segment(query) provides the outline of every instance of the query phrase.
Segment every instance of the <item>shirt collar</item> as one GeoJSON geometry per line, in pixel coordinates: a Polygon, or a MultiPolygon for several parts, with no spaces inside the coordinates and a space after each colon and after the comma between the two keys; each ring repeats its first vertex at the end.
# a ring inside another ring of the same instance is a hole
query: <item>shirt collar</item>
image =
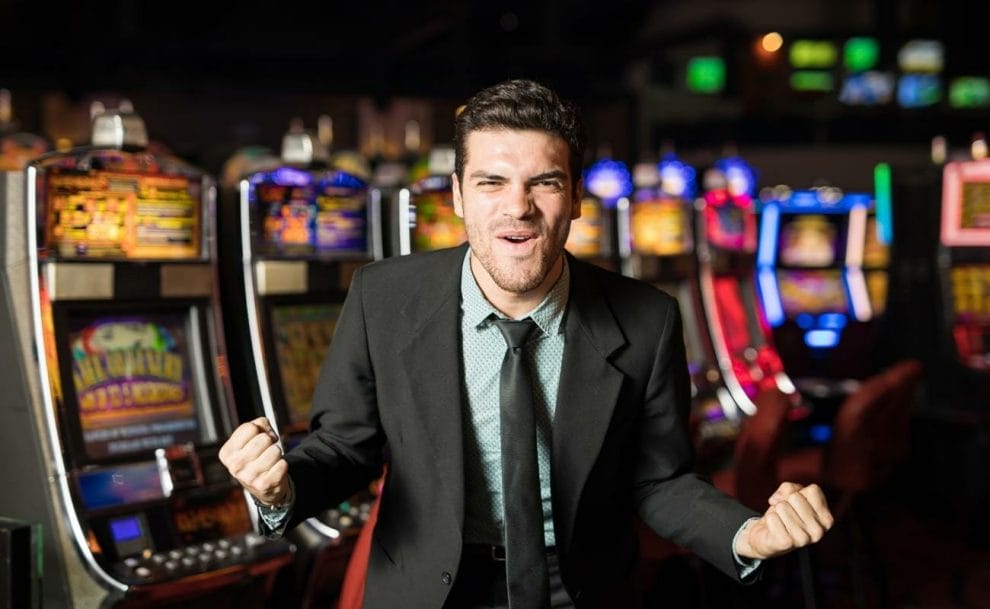
{"type": "MultiPolygon", "coordinates": [[[[562,255],[563,259],[563,268],[560,277],[539,305],[520,319],[531,318],[545,335],[550,336],[564,332],[564,318],[569,295],[570,280],[569,269],[566,257],[562,255]]],[[[505,315],[501,314],[484,296],[473,274],[470,263],[471,251],[468,247],[462,266],[461,285],[462,309],[465,321],[472,327],[481,328],[490,324],[492,317],[504,319],[505,315]]]]}

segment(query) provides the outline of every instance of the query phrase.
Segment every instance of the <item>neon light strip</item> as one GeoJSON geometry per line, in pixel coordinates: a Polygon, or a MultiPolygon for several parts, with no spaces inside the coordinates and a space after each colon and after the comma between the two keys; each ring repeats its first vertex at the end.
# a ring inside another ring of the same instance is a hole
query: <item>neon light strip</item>
{"type": "Polygon", "coordinates": [[[893,235],[892,206],[892,176],[890,166],[886,163],[879,163],[874,169],[875,204],[878,232],[878,238],[881,244],[891,245],[893,235]]]}
{"type": "Polygon", "coordinates": [[[851,210],[849,216],[849,221],[846,244],[847,243],[845,260],[846,266],[858,267],[862,266],[865,238],[867,218],[867,208],[863,205],[856,205],[851,210]]]}
{"type": "Polygon", "coordinates": [[[758,279],[760,287],[761,299],[763,303],[767,321],[772,327],[779,327],[783,322],[785,317],[778,288],[776,275],[773,268],[767,267],[759,269],[758,275],[758,279]]]}
{"type": "Polygon", "coordinates": [[[399,192],[398,216],[400,245],[399,250],[400,255],[407,255],[411,253],[411,231],[412,229],[410,219],[411,211],[410,207],[411,193],[409,189],[403,188],[399,192]]]}
{"type": "Polygon", "coordinates": [[[759,244],[757,260],[758,266],[771,266],[776,263],[777,239],[780,217],[780,207],[775,203],[770,203],[764,207],[761,219],[761,227],[759,239],[759,244]]]}
{"type": "Polygon", "coordinates": [[[845,273],[845,277],[854,316],[859,321],[867,321],[873,318],[873,313],[864,276],[861,267],[855,266],[847,269],[845,273]]]}
{"type": "Polygon", "coordinates": [[[748,415],[754,415],[757,409],[755,405],[746,393],[735,374],[732,364],[732,357],[726,346],[727,342],[724,328],[719,317],[717,299],[714,293],[714,280],[711,265],[703,262],[700,267],[699,278],[699,285],[702,297],[702,302],[712,335],[712,343],[715,351],[717,363],[722,375],[725,385],[739,409],[748,415]]]}

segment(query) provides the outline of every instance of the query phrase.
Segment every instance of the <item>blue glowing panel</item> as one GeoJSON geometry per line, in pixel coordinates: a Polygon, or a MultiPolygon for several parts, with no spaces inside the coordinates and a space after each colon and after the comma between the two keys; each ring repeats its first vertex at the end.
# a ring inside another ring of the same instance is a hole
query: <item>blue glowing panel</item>
{"type": "Polygon", "coordinates": [[[897,94],[898,103],[905,108],[920,108],[934,105],[942,99],[942,84],[938,76],[931,74],[906,74],[901,77],[898,83],[897,94]]]}
{"type": "Polygon", "coordinates": [[[837,331],[828,329],[815,329],[805,333],[804,341],[807,346],[814,349],[822,349],[833,348],[839,343],[839,334],[837,331]]]}
{"type": "Polygon", "coordinates": [[[718,160],[715,164],[716,169],[722,172],[726,179],[727,187],[730,193],[736,196],[745,195],[753,196],[755,191],[756,183],[756,178],[753,169],[745,162],[737,157],[718,160]]]}
{"type": "Polygon", "coordinates": [[[815,326],[815,318],[812,314],[808,313],[801,313],[796,316],[795,320],[799,328],[805,330],[809,330],[815,326]]]}
{"type": "Polygon", "coordinates": [[[809,430],[809,436],[812,441],[818,444],[823,444],[829,441],[832,436],[832,429],[827,425],[819,424],[817,425],[813,425],[809,430]]]}
{"type": "Polygon", "coordinates": [[[818,316],[817,325],[819,328],[823,328],[835,330],[841,330],[848,324],[848,318],[845,314],[837,313],[823,313],[818,316]]]}
{"type": "Polygon", "coordinates": [[[618,199],[630,195],[633,189],[633,181],[628,168],[623,162],[604,159],[597,162],[587,170],[584,178],[586,191],[611,205],[618,199]]]}
{"type": "Polygon", "coordinates": [[[112,536],[115,542],[129,541],[140,538],[143,534],[138,517],[133,517],[122,518],[110,521],[110,527],[112,536]]]}
{"type": "Polygon", "coordinates": [[[694,168],[682,162],[674,154],[668,154],[659,162],[658,166],[661,182],[661,190],[666,194],[676,197],[687,199],[693,198],[696,193],[695,177],[696,173],[694,168]]]}

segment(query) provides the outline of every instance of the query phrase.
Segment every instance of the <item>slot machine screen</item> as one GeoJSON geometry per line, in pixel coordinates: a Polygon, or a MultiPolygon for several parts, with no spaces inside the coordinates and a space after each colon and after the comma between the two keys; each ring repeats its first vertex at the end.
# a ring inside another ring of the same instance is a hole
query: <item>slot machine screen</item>
{"type": "Polygon", "coordinates": [[[579,218],[572,220],[569,235],[565,245],[566,249],[574,256],[588,258],[604,255],[603,239],[604,227],[602,213],[602,206],[598,200],[587,196],[581,202],[581,214],[579,218]]]}
{"type": "Polygon", "coordinates": [[[462,219],[455,212],[452,195],[448,190],[443,192],[424,192],[415,196],[415,212],[412,241],[414,251],[426,251],[458,246],[467,239],[462,219]]]}
{"type": "Polygon", "coordinates": [[[136,453],[144,453],[170,445],[212,440],[201,416],[203,406],[202,363],[193,356],[201,343],[190,311],[173,311],[117,314],[71,311],[66,313],[67,341],[60,346],[70,365],[72,390],[68,397],[69,412],[74,413],[81,434],[83,451],[90,460],[98,460],[136,453]]]}
{"type": "Polygon", "coordinates": [[[321,367],[327,353],[342,304],[306,304],[302,305],[279,305],[271,308],[272,337],[278,374],[278,383],[290,428],[305,428],[309,420],[313,395],[321,367]]]}
{"type": "Polygon", "coordinates": [[[201,186],[197,180],[184,176],[176,175],[51,169],[46,175],[44,187],[47,214],[46,237],[48,248],[63,258],[101,258],[194,259],[201,256],[202,225],[200,196],[201,186]]]}
{"type": "Polygon", "coordinates": [[[261,255],[307,255],[325,253],[365,253],[368,247],[367,236],[367,205],[364,190],[356,187],[349,188],[300,180],[296,183],[260,183],[254,186],[257,213],[261,215],[259,237],[254,249],[261,255]]]}
{"type": "Polygon", "coordinates": [[[814,271],[778,269],[777,274],[781,301],[785,314],[789,317],[794,317],[801,313],[810,313],[815,314],[828,312],[848,313],[848,301],[841,271],[834,269],[814,271]]]}
{"type": "Polygon", "coordinates": [[[706,231],[708,240],[713,246],[728,250],[739,251],[755,251],[756,235],[755,217],[748,211],[730,202],[719,205],[708,205],[705,209],[706,231]]]}
{"type": "Polygon", "coordinates": [[[953,335],[961,360],[971,367],[982,369],[990,368],[990,265],[982,264],[970,264],[952,268],[950,277],[955,323],[953,329],[953,335]]]}
{"type": "Polygon", "coordinates": [[[980,181],[968,181],[962,185],[962,205],[960,223],[960,228],[964,230],[981,229],[990,229],[990,182],[980,181]]]}
{"type": "Polygon", "coordinates": [[[837,263],[841,249],[839,241],[840,228],[837,222],[823,214],[794,215],[782,221],[780,231],[779,261],[783,266],[805,268],[818,268],[831,266],[837,263]]]}
{"type": "Polygon", "coordinates": [[[690,251],[692,243],[689,217],[684,203],[675,199],[652,199],[650,200],[637,201],[631,205],[631,243],[633,251],[639,254],[664,256],[682,254],[690,251]]]}

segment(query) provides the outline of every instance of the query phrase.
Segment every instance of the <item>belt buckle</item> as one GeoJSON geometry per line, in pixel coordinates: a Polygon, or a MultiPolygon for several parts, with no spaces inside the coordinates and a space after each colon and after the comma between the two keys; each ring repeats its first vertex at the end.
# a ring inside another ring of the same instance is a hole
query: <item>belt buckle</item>
{"type": "Polygon", "coordinates": [[[491,545],[491,560],[498,562],[506,562],[506,554],[504,546],[491,545]]]}

